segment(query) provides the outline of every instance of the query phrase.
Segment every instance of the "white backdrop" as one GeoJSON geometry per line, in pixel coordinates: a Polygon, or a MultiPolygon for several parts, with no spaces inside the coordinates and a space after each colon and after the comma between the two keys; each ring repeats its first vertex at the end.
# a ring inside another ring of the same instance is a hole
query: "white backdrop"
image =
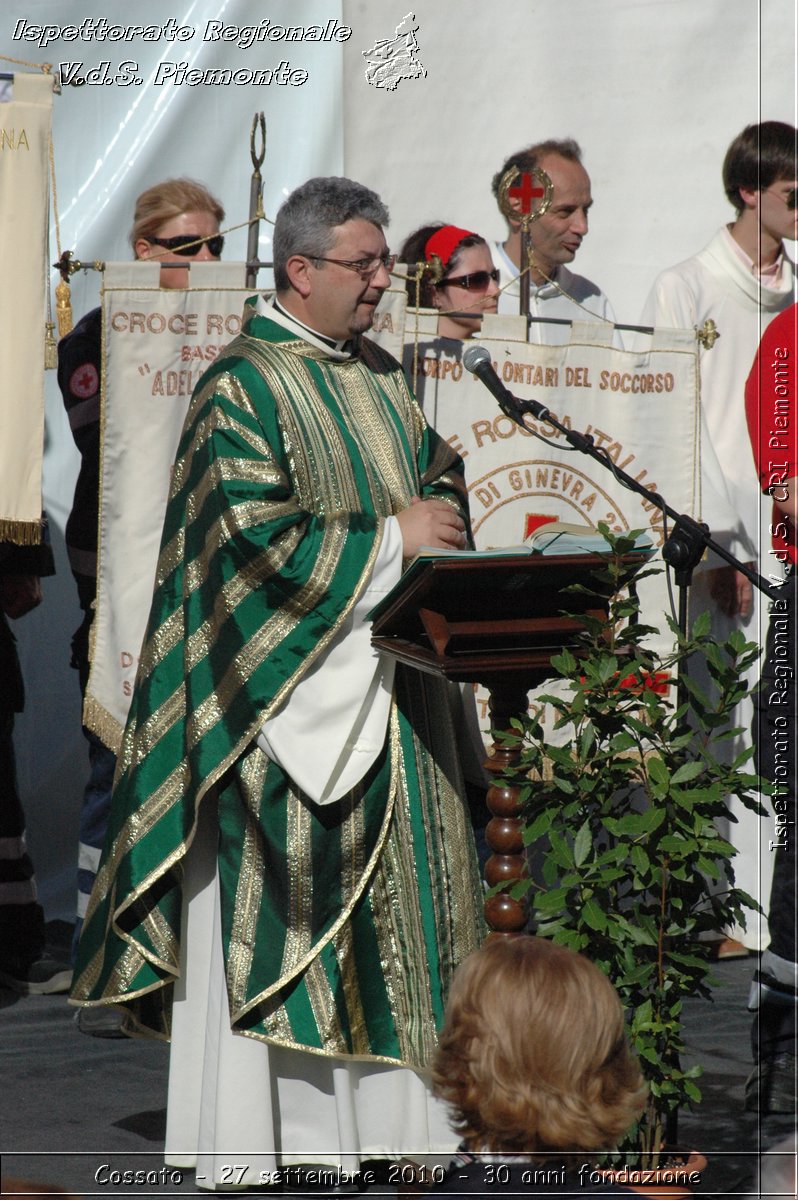
{"type": "Polygon", "coordinates": [[[721,185],[721,163],[729,142],[746,124],[771,118],[796,123],[796,6],[794,0],[503,0],[489,9],[481,0],[418,0],[411,6],[418,23],[419,58],[427,70],[426,78],[401,83],[394,92],[375,92],[364,80],[358,51],[391,32],[392,10],[402,16],[407,7],[345,0],[344,9],[349,25],[357,18],[357,33],[345,47],[345,164],[347,172],[380,190],[391,211],[394,247],[414,228],[434,219],[448,220],[489,237],[505,237],[505,226],[491,194],[490,180],[511,152],[538,140],[573,136],[581,144],[593,187],[592,227],[573,268],[598,282],[612,302],[619,322],[636,323],[655,274],[701,249],[720,225],[734,217],[721,185]]]}
{"type": "MultiPolygon", "coordinates": [[[[184,173],[204,181],[223,201],[231,225],[247,219],[249,188],[249,130],[254,112],[264,109],[268,127],[265,208],[273,216],[282,195],[311,174],[347,173],[378,189],[392,210],[391,243],[395,248],[410,229],[432,218],[448,219],[494,238],[504,232],[490,192],[490,180],[508,153],[539,138],[575,136],[583,148],[595,199],[590,231],[575,268],[601,283],[621,320],[634,323],[657,271],[696,252],[732,213],[721,190],[720,167],[728,142],[745,124],[767,118],[796,122],[796,18],[794,0],[504,0],[490,9],[475,0],[415,0],[419,57],[428,74],[387,91],[368,86],[362,52],[390,35],[410,9],[409,0],[271,0],[267,12],[272,24],[323,24],[335,18],[354,30],[346,43],[202,43],[206,20],[220,19],[228,26],[258,25],[267,7],[255,0],[142,0],[133,5],[98,0],[7,0],[0,17],[0,54],[37,62],[138,62],[143,84],[67,87],[55,101],[54,128],[62,243],[83,260],[125,258],[134,197],[149,184],[184,173]],[[17,22],[63,25],[105,15],[110,22],[163,23],[172,19],[197,31],[191,41],[120,44],[57,41],[45,49],[12,38],[17,22]],[[150,76],[162,59],[201,68],[268,68],[286,60],[310,76],[303,86],[154,86],[150,76]]],[[[45,604],[17,625],[30,703],[18,726],[19,767],[31,842],[48,916],[72,916],[79,802],[86,772],[75,673],[68,668],[70,634],[80,619],[63,547],[63,531],[78,465],[53,372],[47,378],[46,504],[52,525],[60,575],[45,584],[45,604]]],[[[76,318],[98,302],[98,279],[91,272],[72,283],[76,318]]],[[[247,236],[244,230],[229,234],[225,259],[244,257],[247,236]]],[[[270,258],[269,233],[264,230],[259,256],[270,258]]]]}

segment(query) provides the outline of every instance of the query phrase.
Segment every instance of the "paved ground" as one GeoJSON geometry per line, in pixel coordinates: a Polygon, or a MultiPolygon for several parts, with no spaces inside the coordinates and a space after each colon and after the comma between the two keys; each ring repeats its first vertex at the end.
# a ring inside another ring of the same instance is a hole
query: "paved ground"
{"type": "MultiPolygon", "coordinates": [[[[124,1186],[113,1182],[113,1171],[146,1170],[157,1172],[162,1167],[168,1047],[156,1043],[97,1039],[79,1035],[64,997],[21,997],[0,989],[0,1079],[2,1083],[2,1124],[3,1178],[15,1176],[57,1184],[83,1197],[111,1197],[135,1194],[149,1197],[198,1195],[192,1173],[186,1171],[181,1184],[124,1186]]],[[[750,1068],[748,1042],[750,1019],[745,1006],[754,959],[724,962],[717,967],[713,1002],[693,1001],[687,1006],[686,1019],[690,1059],[703,1065],[703,1102],[695,1113],[680,1114],[679,1144],[701,1150],[709,1160],[699,1193],[704,1196],[745,1195],[753,1190],[758,1154],[793,1131],[794,1118],[759,1118],[743,1111],[744,1080],[750,1068]]],[[[380,1185],[370,1191],[383,1194],[392,1190],[380,1185]]]]}

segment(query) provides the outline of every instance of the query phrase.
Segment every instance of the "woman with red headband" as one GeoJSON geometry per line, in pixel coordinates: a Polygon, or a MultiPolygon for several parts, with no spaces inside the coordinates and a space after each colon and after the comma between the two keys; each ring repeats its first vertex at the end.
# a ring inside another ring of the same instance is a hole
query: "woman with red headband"
{"type": "Polygon", "coordinates": [[[398,256],[400,262],[408,264],[426,264],[418,285],[411,270],[406,284],[411,304],[441,310],[438,325],[438,336],[464,340],[480,332],[482,313],[497,311],[499,270],[495,269],[487,242],[477,234],[452,225],[438,223],[424,226],[407,237],[398,256]]]}

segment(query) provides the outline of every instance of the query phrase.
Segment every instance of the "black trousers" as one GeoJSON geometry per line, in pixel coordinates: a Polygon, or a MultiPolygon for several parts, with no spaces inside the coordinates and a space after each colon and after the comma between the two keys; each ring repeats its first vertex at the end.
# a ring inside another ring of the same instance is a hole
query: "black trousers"
{"type": "Polygon", "coordinates": [[[13,968],[22,967],[38,958],[44,946],[44,914],[35,899],[36,893],[33,866],[24,844],[25,819],[18,788],[13,739],[15,713],[23,708],[24,696],[14,638],[4,614],[0,613],[0,962],[13,968]]]}

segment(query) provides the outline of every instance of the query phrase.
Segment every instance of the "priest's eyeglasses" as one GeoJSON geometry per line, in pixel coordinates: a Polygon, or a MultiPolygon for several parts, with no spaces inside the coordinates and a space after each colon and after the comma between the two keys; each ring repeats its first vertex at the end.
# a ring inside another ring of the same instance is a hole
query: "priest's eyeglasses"
{"type": "Polygon", "coordinates": [[[164,248],[180,256],[193,257],[199,253],[203,245],[207,245],[209,251],[213,258],[217,258],[221,256],[224,244],[224,237],[218,234],[205,237],[193,234],[184,234],[170,237],[147,236],[145,240],[150,243],[164,248]]]}
{"type": "Polygon", "coordinates": [[[396,255],[387,253],[377,257],[366,257],[356,260],[343,260],[311,254],[303,255],[314,262],[321,261],[335,264],[357,272],[363,280],[370,280],[377,272],[382,265],[389,273],[393,270],[396,260],[396,255]]]}
{"type": "Polygon", "coordinates": [[[436,286],[440,289],[451,286],[458,286],[468,291],[483,292],[487,290],[491,282],[499,283],[500,273],[498,267],[490,271],[484,270],[456,277],[443,278],[436,286]]]}

